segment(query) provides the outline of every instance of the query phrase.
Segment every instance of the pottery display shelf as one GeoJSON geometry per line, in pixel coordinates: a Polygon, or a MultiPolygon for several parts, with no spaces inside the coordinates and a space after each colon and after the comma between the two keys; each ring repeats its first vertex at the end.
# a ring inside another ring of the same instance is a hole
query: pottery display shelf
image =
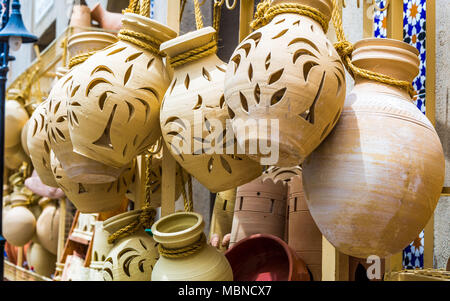
{"type": "Polygon", "coordinates": [[[51,281],[53,280],[49,278],[38,274],[34,272],[18,266],[10,262],[5,260],[4,263],[4,280],[11,281],[51,281]]]}

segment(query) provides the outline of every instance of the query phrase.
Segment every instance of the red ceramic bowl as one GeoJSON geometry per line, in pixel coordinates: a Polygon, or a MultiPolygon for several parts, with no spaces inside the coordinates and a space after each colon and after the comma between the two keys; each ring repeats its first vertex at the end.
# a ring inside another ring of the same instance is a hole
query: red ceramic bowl
{"type": "Polygon", "coordinates": [[[226,251],[225,255],[229,262],[232,268],[234,281],[309,281],[310,277],[306,265],[284,241],[275,236],[267,234],[255,234],[243,239],[238,242],[230,249],[226,251]]]}

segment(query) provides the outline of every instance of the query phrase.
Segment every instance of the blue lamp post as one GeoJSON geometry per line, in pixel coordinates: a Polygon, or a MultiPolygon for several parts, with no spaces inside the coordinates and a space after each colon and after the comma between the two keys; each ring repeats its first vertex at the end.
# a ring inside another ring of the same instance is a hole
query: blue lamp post
{"type": "MultiPolygon", "coordinates": [[[[14,59],[13,57],[9,56],[9,48],[11,47],[15,50],[19,50],[21,43],[33,43],[37,41],[37,37],[28,32],[24,24],[20,10],[20,4],[19,0],[13,0],[11,15],[9,13],[10,0],[1,0],[0,2],[3,12],[1,23],[0,38],[0,165],[2,170],[0,174],[0,183],[3,183],[4,153],[4,141],[5,103],[6,83],[8,70],[8,62],[14,59]]],[[[4,270],[3,257],[5,240],[2,235],[2,205],[0,208],[0,250],[2,258],[0,260],[0,281],[3,281],[4,270]]],[[[0,199],[3,200],[3,190],[0,188],[0,199]]]]}

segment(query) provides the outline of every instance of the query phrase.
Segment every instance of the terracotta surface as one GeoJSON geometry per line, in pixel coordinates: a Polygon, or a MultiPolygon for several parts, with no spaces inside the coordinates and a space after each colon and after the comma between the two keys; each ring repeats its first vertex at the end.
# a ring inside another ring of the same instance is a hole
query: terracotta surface
{"type": "Polygon", "coordinates": [[[36,227],[36,232],[37,238],[39,242],[46,250],[55,255],[57,254],[58,241],[59,225],[59,207],[57,207],[57,201],[55,200],[43,199],[39,202],[42,208],[42,212],[37,220],[36,227]]]}
{"type": "MultiPolygon", "coordinates": [[[[400,252],[413,240],[418,236],[432,215],[440,195],[444,179],[444,157],[441,143],[431,123],[412,102],[405,90],[356,77],[356,86],[348,96],[341,118],[332,133],[321,145],[303,164],[303,183],[307,201],[311,214],[322,233],[339,251],[352,256],[363,258],[373,254],[383,257],[400,252]]],[[[354,65],[411,82],[417,74],[419,65],[418,52],[414,47],[399,41],[387,39],[365,39],[355,44],[353,59],[354,65]]]]}
{"type": "MultiPolygon", "coordinates": [[[[131,162],[133,158],[142,153],[160,137],[159,114],[160,104],[164,94],[170,82],[169,76],[161,57],[126,41],[119,41],[111,46],[93,55],[77,68],[73,73],[73,88],[68,109],[71,120],[69,130],[75,152],[113,167],[120,168],[131,162]]],[[[145,33],[163,42],[175,37],[176,33],[166,26],[148,18],[126,12],[122,20],[124,29],[145,33]]]]}
{"type": "MultiPolygon", "coordinates": [[[[201,249],[194,253],[180,258],[168,258],[161,256],[154,266],[152,276],[152,280],[157,281],[229,281],[233,280],[232,271],[230,265],[224,255],[215,248],[206,243],[201,249]]],[[[198,241],[203,233],[205,224],[201,215],[193,212],[177,212],[164,217],[157,221],[152,227],[152,231],[155,241],[161,244],[168,249],[177,249],[186,247],[191,245],[198,241]]]]}
{"type": "Polygon", "coordinates": [[[265,234],[254,234],[240,241],[224,254],[230,263],[233,271],[233,277],[235,281],[310,281],[309,274],[305,264],[285,242],[276,236],[265,234]]]}
{"type": "Polygon", "coordinates": [[[120,13],[116,13],[110,12],[106,10],[102,7],[100,3],[96,3],[91,10],[91,16],[92,20],[94,20],[98,22],[101,28],[114,31],[119,31],[121,28],[122,24],[121,20],[123,15],[120,13]]]}
{"type": "MultiPolygon", "coordinates": [[[[31,240],[35,233],[36,227],[36,219],[32,212],[26,207],[22,206],[15,206],[8,210],[4,215],[2,219],[2,234],[7,241],[11,244],[15,246],[19,247],[23,246],[31,240]]],[[[26,201],[28,197],[19,193],[13,193],[10,198],[12,205],[26,201]]]]}
{"type": "MultiPolygon", "coordinates": [[[[225,79],[225,101],[230,109],[230,115],[235,132],[243,128],[240,121],[278,119],[279,137],[270,137],[273,131],[278,132],[277,128],[272,129],[272,125],[256,127],[256,123],[249,126],[250,135],[237,135],[238,141],[248,151],[248,144],[264,143],[268,145],[274,143],[279,145],[279,161],[270,165],[288,167],[300,164],[323,140],[331,131],[338,119],[344,102],[346,88],[344,68],[340,59],[332,44],[327,38],[321,26],[310,17],[293,13],[276,15],[270,23],[254,31],[241,42],[231,56],[225,79]]],[[[284,1],[312,6],[324,14],[328,20],[331,16],[332,0],[292,0],[284,1]]],[[[261,151],[256,154],[248,154],[251,158],[258,160],[266,156],[261,151]]],[[[283,1],[274,1],[275,4],[283,1]]]]}
{"type": "Polygon", "coordinates": [[[263,180],[259,178],[249,183],[241,186],[237,188],[236,200],[230,242],[230,248],[235,243],[242,239],[251,235],[261,233],[274,235],[282,239],[284,238],[285,230],[286,206],[286,198],[287,186],[282,182],[275,183],[270,179],[263,180]]]}
{"type": "Polygon", "coordinates": [[[70,26],[74,27],[73,29],[73,33],[77,33],[87,30],[85,29],[91,27],[91,11],[87,5],[74,5],[72,9],[72,14],[70,20],[70,26]],[[80,28],[77,27],[82,27],[80,28]]]}
{"type": "MultiPolygon", "coordinates": [[[[14,264],[17,265],[19,247],[14,246],[10,244],[7,242],[5,242],[5,251],[7,255],[8,260],[14,264]]],[[[28,242],[23,248],[23,262],[26,262],[27,260],[27,253],[30,248],[31,244],[31,242],[28,242]]]]}
{"type": "MultiPolygon", "coordinates": [[[[236,155],[236,147],[232,154],[228,154],[226,142],[233,141],[232,128],[226,129],[227,110],[223,96],[223,82],[227,65],[218,58],[215,53],[175,67],[172,82],[164,97],[160,115],[162,133],[169,150],[181,166],[212,192],[224,191],[246,183],[261,175],[261,166],[257,163],[242,155],[236,155]],[[216,130],[216,124],[222,127],[216,130]]],[[[167,53],[170,58],[177,55],[207,44],[212,41],[216,31],[211,27],[206,27],[161,44],[161,50],[167,53]]]]}

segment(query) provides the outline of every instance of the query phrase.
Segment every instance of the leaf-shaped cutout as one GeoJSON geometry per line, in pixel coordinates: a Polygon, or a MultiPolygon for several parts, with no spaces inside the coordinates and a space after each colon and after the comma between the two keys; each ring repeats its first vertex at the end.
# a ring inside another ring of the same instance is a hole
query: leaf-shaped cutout
{"type": "MultiPolygon", "coordinates": [[[[114,280],[113,273],[111,269],[107,267],[102,269],[104,270],[103,271],[111,277],[111,280],[114,280]]],[[[109,280],[105,278],[105,277],[104,275],[103,277],[105,281],[109,280]]]]}
{"type": "Polygon", "coordinates": [[[293,22],[292,25],[296,25],[300,26],[300,19],[298,20],[293,22]]]}
{"type": "Polygon", "coordinates": [[[72,111],[71,113],[73,114],[71,115],[73,123],[77,125],[78,127],[79,123],[78,119],[77,117],[75,113],[75,112],[72,111]]]}
{"type": "Polygon", "coordinates": [[[252,34],[245,39],[246,40],[250,40],[250,39],[254,40],[255,44],[255,47],[257,47],[261,39],[262,35],[262,33],[260,32],[256,32],[252,34]]]}
{"type": "Polygon", "coordinates": [[[221,163],[221,164],[226,171],[230,174],[232,173],[232,170],[230,165],[227,160],[226,160],[221,156],[220,155],[221,163]]]}
{"type": "Polygon", "coordinates": [[[65,116],[61,116],[57,118],[56,122],[59,123],[63,122],[67,119],[66,118],[65,116]]]}
{"type": "Polygon", "coordinates": [[[68,77],[64,82],[62,86],[64,87],[73,77],[72,75],[68,77]]]}
{"type": "Polygon", "coordinates": [[[238,50],[243,49],[245,51],[246,55],[246,57],[247,57],[251,49],[251,44],[249,43],[245,43],[241,45],[238,49],[238,50]]]}
{"type": "Polygon", "coordinates": [[[64,140],[65,140],[65,136],[61,130],[56,127],[55,126],[56,133],[57,131],[58,137],[59,135],[61,139],[64,140]]]}
{"type": "Polygon", "coordinates": [[[248,113],[248,103],[246,98],[242,92],[238,92],[240,93],[240,97],[241,105],[244,111],[248,113]]]}
{"type": "Polygon", "coordinates": [[[133,54],[128,57],[125,61],[125,63],[127,63],[134,60],[143,54],[143,52],[139,52],[134,54],[133,54]]]}
{"type": "Polygon", "coordinates": [[[189,89],[190,82],[190,78],[188,73],[185,78],[184,84],[187,90],[188,89],[189,89]]]}
{"type": "Polygon", "coordinates": [[[211,157],[208,162],[208,167],[207,165],[208,171],[210,174],[213,168],[214,159],[215,158],[211,157]]]}
{"type": "Polygon", "coordinates": [[[285,34],[289,29],[287,28],[281,31],[276,35],[273,37],[272,38],[272,39],[276,39],[279,38],[285,34]]]}
{"type": "Polygon", "coordinates": [[[203,103],[203,100],[200,94],[198,94],[198,99],[196,104],[193,108],[192,110],[196,110],[201,108],[203,103]]]}
{"type": "Polygon", "coordinates": [[[100,96],[98,100],[98,103],[100,110],[104,111],[103,110],[105,103],[106,100],[108,96],[108,93],[110,93],[113,91],[106,91],[104,92],[103,92],[100,96]]]}
{"type": "Polygon", "coordinates": [[[44,127],[45,123],[45,119],[44,115],[40,114],[39,115],[41,120],[40,125],[41,125],[39,131],[41,132],[44,127]]]}
{"type": "Polygon", "coordinates": [[[253,68],[251,63],[250,62],[248,72],[248,76],[251,83],[253,76],[253,68]]]}
{"type": "Polygon", "coordinates": [[[123,48],[118,48],[112,51],[108,54],[105,56],[110,56],[118,53],[122,51],[128,47],[121,47],[123,48]]]}
{"type": "Polygon", "coordinates": [[[86,96],[89,96],[90,91],[96,86],[100,84],[105,84],[112,85],[108,80],[101,78],[97,78],[93,80],[88,84],[88,85],[86,89],[86,96]]]}
{"type": "Polygon", "coordinates": [[[272,95],[271,102],[271,106],[275,105],[276,104],[282,99],[285,94],[286,90],[286,88],[283,88],[277,91],[272,95]]]}
{"type": "Polygon", "coordinates": [[[314,124],[315,120],[315,106],[317,101],[320,97],[322,92],[325,79],[326,72],[323,72],[322,78],[317,92],[312,104],[309,109],[309,112],[306,118],[306,120],[310,122],[312,124],[314,124]]]}
{"type": "Polygon", "coordinates": [[[304,63],[303,68],[303,74],[305,82],[308,80],[308,76],[310,71],[313,67],[318,65],[317,63],[312,61],[307,61],[309,62],[304,63]]]}
{"type": "Polygon", "coordinates": [[[133,146],[135,146],[137,142],[138,136],[139,135],[136,135],[133,140],[133,146]]]}
{"type": "Polygon", "coordinates": [[[124,76],[124,83],[123,85],[125,86],[129,80],[131,76],[132,70],[134,65],[131,65],[127,70],[124,76]]]}
{"type": "Polygon", "coordinates": [[[106,72],[114,75],[114,72],[108,67],[104,65],[100,65],[98,66],[91,72],[91,76],[96,73],[99,72],[106,72]]]}
{"type": "Polygon", "coordinates": [[[233,119],[235,116],[235,114],[233,110],[228,106],[227,105],[228,114],[231,119],[233,119]]]}
{"type": "Polygon", "coordinates": [[[108,187],[106,191],[109,192],[110,192],[112,188],[115,183],[116,182],[111,182],[111,183],[108,187]]]}
{"type": "Polygon", "coordinates": [[[226,71],[226,69],[220,66],[216,65],[216,68],[220,71],[225,73],[226,71]]]}
{"type": "Polygon", "coordinates": [[[231,60],[232,61],[235,63],[235,66],[234,72],[235,74],[240,64],[241,60],[241,55],[239,54],[235,55],[231,60]]]}
{"type": "Polygon", "coordinates": [[[314,32],[314,26],[312,23],[310,27],[311,32],[314,32]]]}
{"type": "Polygon", "coordinates": [[[340,91],[342,86],[342,82],[338,75],[335,72],[334,74],[337,80],[337,88],[336,95],[338,95],[340,91]]]}
{"type": "Polygon", "coordinates": [[[42,165],[47,169],[48,169],[48,165],[47,162],[43,156],[42,159],[42,165]]]}
{"type": "Polygon", "coordinates": [[[296,51],[293,56],[293,63],[295,64],[298,59],[299,58],[304,55],[307,55],[312,56],[317,58],[317,56],[310,51],[306,49],[300,49],[296,51]]]}
{"type": "Polygon", "coordinates": [[[254,91],[254,96],[256,103],[258,103],[259,105],[260,101],[260,89],[259,84],[256,84],[254,91]]]}
{"type": "Polygon", "coordinates": [[[271,74],[269,78],[268,83],[269,85],[274,83],[278,81],[281,77],[284,71],[284,68],[281,69],[271,74]]]}
{"type": "Polygon", "coordinates": [[[128,121],[126,122],[129,122],[134,115],[135,111],[135,109],[133,105],[134,104],[129,103],[131,102],[125,101],[128,107],[128,121]]]}
{"type": "Polygon", "coordinates": [[[141,259],[138,263],[138,267],[140,271],[140,272],[144,273],[145,272],[144,269],[144,262],[146,261],[145,257],[144,259],[141,259]]]}
{"type": "Polygon", "coordinates": [[[32,135],[32,137],[35,136],[36,133],[38,128],[38,121],[37,123],[36,119],[34,119],[34,125],[32,135]]]}
{"type": "Polygon", "coordinates": [[[282,19],[276,22],[275,23],[275,24],[279,24],[285,21],[285,19],[282,19]]]}
{"type": "Polygon", "coordinates": [[[270,65],[271,58],[271,54],[270,51],[266,58],[265,63],[265,68],[267,71],[270,65]]]}
{"type": "Polygon", "coordinates": [[[136,98],[145,108],[145,114],[146,116],[145,120],[147,121],[149,117],[150,113],[150,107],[148,103],[144,100],[140,98],[136,98]]]}
{"type": "MultiPolygon", "coordinates": [[[[345,78],[345,75],[343,69],[336,67],[333,69],[338,72],[341,76],[341,78],[345,78]]],[[[335,61],[333,61],[341,65],[342,67],[342,65],[341,61],[337,60],[335,61]]]]}
{"type": "Polygon", "coordinates": [[[151,58],[148,63],[147,65],[147,69],[148,71],[153,64],[154,60],[154,59],[155,58],[151,58]]]}
{"type": "Polygon", "coordinates": [[[44,140],[44,148],[46,153],[49,154],[50,154],[50,149],[48,145],[47,141],[44,140]]]}
{"type": "Polygon", "coordinates": [[[131,261],[135,258],[139,256],[137,255],[132,255],[125,259],[125,260],[123,264],[123,270],[125,274],[129,277],[131,277],[129,270],[129,268],[131,261]]]}
{"type": "Polygon", "coordinates": [[[81,104],[79,102],[75,101],[70,104],[72,106],[81,106],[81,104]]]}
{"type": "Polygon", "coordinates": [[[184,122],[179,117],[173,116],[171,117],[169,117],[166,121],[164,125],[165,126],[170,123],[175,123],[179,124],[182,128],[186,130],[186,126],[184,122]]]}
{"type": "Polygon", "coordinates": [[[55,115],[58,110],[60,106],[61,102],[60,100],[55,106],[54,110],[53,111],[55,115]]]}
{"type": "Polygon", "coordinates": [[[177,78],[175,78],[171,86],[170,90],[169,95],[171,94],[176,84],[177,80],[177,78]]]}
{"type": "Polygon", "coordinates": [[[50,131],[54,142],[56,143],[57,141],[56,136],[52,127],[51,131],[50,131]]]}
{"type": "Polygon", "coordinates": [[[222,109],[224,105],[225,101],[223,93],[222,96],[220,98],[219,103],[219,107],[222,109]]]}
{"type": "Polygon", "coordinates": [[[144,240],[143,242],[140,238],[139,241],[142,247],[146,250],[147,250],[147,246],[145,245],[144,240]]]}
{"type": "Polygon", "coordinates": [[[156,90],[152,88],[148,87],[143,87],[138,89],[139,90],[143,90],[152,94],[155,98],[159,100],[159,96],[156,90]]]}
{"type": "Polygon", "coordinates": [[[209,81],[211,81],[211,77],[209,72],[203,67],[202,70],[202,74],[205,79],[209,81]]]}
{"type": "Polygon", "coordinates": [[[304,43],[310,46],[319,53],[321,53],[320,52],[317,46],[311,41],[305,38],[295,38],[287,45],[290,46],[297,43],[304,43]]]}
{"type": "Polygon", "coordinates": [[[116,112],[117,104],[115,104],[113,108],[108,121],[102,134],[93,144],[99,146],[107,148],[113,149],[113,146],[111,140],[110,134],[112,121],[116,112]]]}
{"type": "Polygon", "coordinates": [[[340,116],[341,110],[342,109],[339,109],[334,118],[332,124],[335,124],[338,120],[340,116]]]}
{"type": "Polygon", "coordinates": [[[87,191],[84,186],[80,183],[78,183],[78,194],[86,193],[87,191]]]}

